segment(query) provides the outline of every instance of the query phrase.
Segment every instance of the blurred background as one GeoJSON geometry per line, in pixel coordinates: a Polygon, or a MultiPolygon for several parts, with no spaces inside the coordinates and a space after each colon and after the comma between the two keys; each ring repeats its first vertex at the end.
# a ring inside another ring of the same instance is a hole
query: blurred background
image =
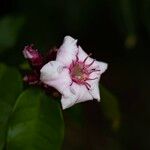
{"type": "Polygon", "coordinates": [[[63,111],[65,126],[65,135],[62,150],[146,150],[150,149],[150,101],[149,97],[150,83],[150,63],[149,59],[150,43],[150,0],[62,0],[44,0],[40,1],[34,0],[0,0],[0,62],[9,66],[21,70],[27,67],[25,59],[23,58],[22,51],[25,45],[33,43],[41,52],[45,52],[54,46],[59,47],[65,35],[70,35],[78,40],[78,42],[87,53],[92,52],[94,58],[101,61],[107,62],[109,65],[108,70],[102,75],[101,82],[101,102],[91,101],[82,104],[78,104],[70,109],[63,111]]]}

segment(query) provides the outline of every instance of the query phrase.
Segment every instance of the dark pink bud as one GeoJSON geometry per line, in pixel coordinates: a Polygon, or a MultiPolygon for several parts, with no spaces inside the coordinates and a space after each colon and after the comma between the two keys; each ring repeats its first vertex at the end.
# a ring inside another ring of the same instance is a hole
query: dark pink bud
{"type": "Polygon", "coordinates": [[[58,50],[56,47],[53,47],[53,48],[49,50],[46,54],[44,58],[44,64],[48,63],[48,62],[56,59],[56,55],[58,50]]]}
{"type": "Polygon", "coordinates": [[[33,45],[28,45],[27,47],[26,45],[23,51],[23,53],[24,57],[30,61],[31,65],[36,66],[41,66],[42,64],[42,57],[40,53],[39,54],[38,50],[33,48],[33,45]]]}
{"type": "Polygon", "coordinates": [[[27,83],[31,85],[33,85],[38,84],[39,80],[39,79],[38,75],[37,75],[33,73],[31,74],[29,74],[24,77],[23,80],[27,83]]]}

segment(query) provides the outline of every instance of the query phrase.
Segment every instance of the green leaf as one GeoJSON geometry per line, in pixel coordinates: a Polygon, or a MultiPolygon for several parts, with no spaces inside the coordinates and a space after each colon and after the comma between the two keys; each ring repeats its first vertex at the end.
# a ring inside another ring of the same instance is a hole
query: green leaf
{"type": "Polygon", "coordinates": [[[37,89],[31,89],[22,93],[20,97],[18,99],[13,111],[13,113],[10,120],[9,128],[7,140],[7,150],[60,150],[63,139],[64,133],[64,126],[63,119],[60,107],[58,102],[53,100],[49,97],[47,96],[41,91],[37,89]]]}
{"type": "Polygon", "coordinates": [[[24,22],[24,19],[21,17],[17,17],[7,16],[3,18],[0,21],[0,52],[1,52],[9,48],[13,47],[16,43],[19,33],[20,29],[21,29],[24,22]]]}
{"type": "Polygon", "coordinates": [[[7,128],[8,120],[14,105],[15,101],[22,89],[22,81],[21,77],[19,73],[16,69],[8,67],[2,64],[0,64],[0,150],[4,147],[6,132],[7,132],[7,128]]]}
{"type": "Polygon", "coordinates": [[[102,101],[101,99],[101,104],[104,115],[112,122],[112,126],[113,130],[118,130],[120,126],[120,120],[121,116],[118,102],[117,98],[109,91],[104,87],[102,85],[100,86],[102,101]]]}

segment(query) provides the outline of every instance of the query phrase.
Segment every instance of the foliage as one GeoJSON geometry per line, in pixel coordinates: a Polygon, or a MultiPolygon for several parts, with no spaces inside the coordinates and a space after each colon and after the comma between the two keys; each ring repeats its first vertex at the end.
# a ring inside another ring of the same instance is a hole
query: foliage
{"type": "Polygon", "coordinates": [[[55,101],[46,96],[44,93],[39,90],[28,90],[22,93],[18,99],[17,100],[12,113],[9,123],[8,135],[7,140],[7,148],[5,149],[12,150],[20,150],[20,149],[24,150],[33,149],[40,150],[42,149],[47,150],[52,149],[59,150],[61,147],[64,131],[63,124],[63,120],[60,108],[58,102],[55,101]]]}
{"type": "Polygon", "coordinates": [[[8,121],[11,114],[16,100],[22,89],[22,80],[20,74],[16,69],[9,67],[6,66],[2,64],[0,64],[0,150],[2,150],[3,147],[6,139],[6,135],[8,126],[8,121]]]}

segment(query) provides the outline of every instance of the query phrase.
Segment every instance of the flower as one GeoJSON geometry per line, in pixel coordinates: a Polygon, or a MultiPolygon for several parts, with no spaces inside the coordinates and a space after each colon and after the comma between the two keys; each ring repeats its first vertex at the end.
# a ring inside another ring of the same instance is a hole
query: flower
{"type": "Polygon", "coordinates": [[[49,86],[51,86],[58,90],[62,95],[61,100],[62,108],[65,109],[70,107],[77,103],[82,102],[89,100],[98,99],[96,100],[100,101],[99,84],[100,77],[103,72],[107,69],[107,63],[97,61],[94,59],[90,58],[91,54],[87,55],[80,46],[77,46],[77,40],[76,40],[69,36],[65,36],[63,43],[60,47],[57,52],[56,60],[55,61],[51,61],[44,65],[40,71],[41,72],[40,79],[41,81],[49,86]]]}
{"type": "Polygon", "coordinates": [[[52,96],[56,98],[57,96],[57,98],[61,95],[52,87],[48,86],[48,85],[43,83],[42,81],[41,83],[40,76],[40,69],[47,63],[51,60],[55,59],[56,58],[55,55],[56,57],[57,48],[55,47],[51,48],[45,55],[44,53],[44,56],[36,49],[33,48],[33,44],[29,45],[28,45],[24,47],[23,52],[24,57],[29,61],[29,66],[30,64],[31,68],[30,72],[26,73],[26,74],[23,79],[24,82],[31,86],[34,86],[39,87],[43,89],[44,89],[47,94],[52,96]]]}

